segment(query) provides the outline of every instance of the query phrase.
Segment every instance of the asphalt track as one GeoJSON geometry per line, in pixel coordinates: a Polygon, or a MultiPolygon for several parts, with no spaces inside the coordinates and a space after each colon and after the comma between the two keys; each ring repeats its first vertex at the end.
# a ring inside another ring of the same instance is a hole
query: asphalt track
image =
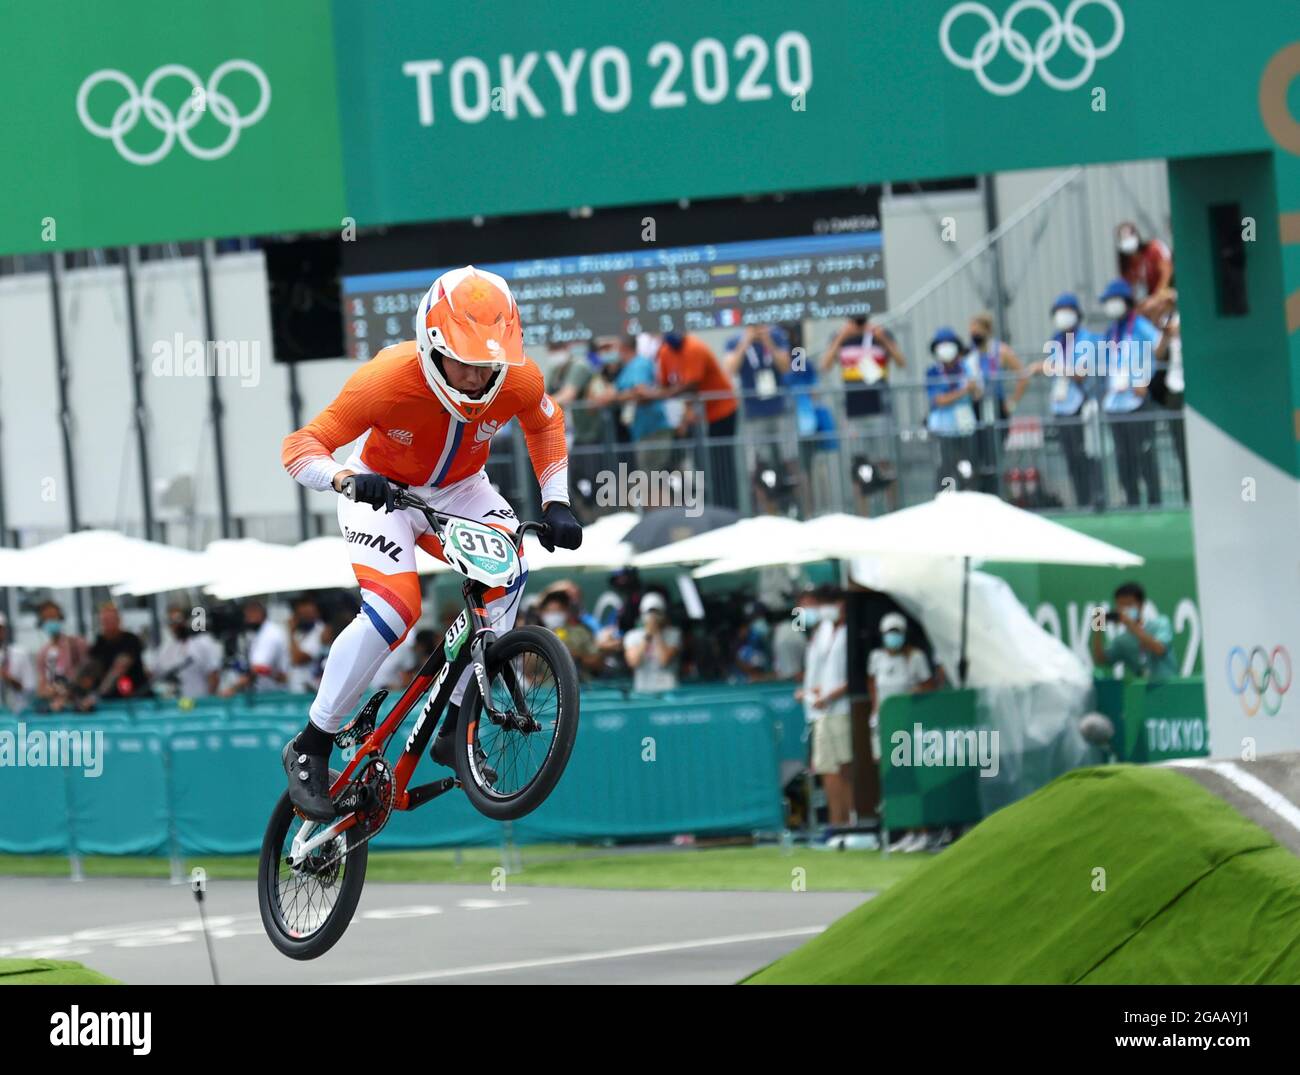
{"type": "MultiPolygon", "coordinates": [[[[366,884],[353,924],[332,951],[315,961],[297,962],[278,954],[262,931],[253,882],[211,881],[204,906],[221,983],[725,984],[734,982],[798,946],[871,895],[866,893],[625,891],[519,887],[496,893],[487,885],[366,884]]],[[[39,956],[74,959],[129,984],[208,984],[212,975],[194,898],[188,887],[159,880],[2,878],[0,890],[0,957],[39,956]]]]}

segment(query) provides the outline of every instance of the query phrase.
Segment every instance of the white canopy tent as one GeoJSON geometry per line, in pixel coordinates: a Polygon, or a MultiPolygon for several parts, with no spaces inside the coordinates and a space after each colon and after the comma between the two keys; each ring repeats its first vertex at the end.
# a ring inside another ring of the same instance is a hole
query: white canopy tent
{"type": "Polygon", "coordinates": [[[765,557],[759,566],[792,562],[787,554],[801,548],[801,543],[807,539],[809,524],[781,516],[759,515],[689,537],[635,556],[631,562],[639,569],[705,562],[757,552],[765,557]]]}
{"type": "Polygon", "coordinates": [[[201,554],[131,537],[110,530],[86,530],[71,533],[31,548],[4,551],[8,554],[0,558],[0,585],[36,588],[65,589],[117,585],[138,574],[153,571],[181,572],[195,567],[202,559],[201,554]]]}
{"type": "MultiPolygon", "coordinates": [[[[795,561],[838,559],[857,564],[859,557],[888,558],[929,565],[929,588],[946,603],[961,592],[961,634],[957,664],[960,681],[966,682],[970,562],[993,561],[1109,566],[1139,566],[1145,561],[1139,556],[1009,504],[995,496],[973,492],[941,493],[929,502],[873,519],[844,515],[821,516],[803,523],[804,537],[790,541],[785,547],[747,546],[744,552],[696,570],[696,577],[795,561]],[[933,566],[936,560],[961,564],[960,576],[945,593],[933,566]]],[[[853,568],[858,579],[874,570],[867,561],[853,568]]]]}
{"type": "Polygon", "coordinates": [[[634,557],[634,550],[623,538],[642,518],[634,512],[619,512],[601,517],[583,530],[582,546],[574,550],[557,548],[552,552],[546,551],[531,532],[525,539],[525,552],[532,570],[589,568],[611,570],[625,566],[634,557]]]}

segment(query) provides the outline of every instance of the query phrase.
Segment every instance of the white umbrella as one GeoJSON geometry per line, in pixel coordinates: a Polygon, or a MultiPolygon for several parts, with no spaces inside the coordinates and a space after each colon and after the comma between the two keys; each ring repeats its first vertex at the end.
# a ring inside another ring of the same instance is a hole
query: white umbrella
{"type": "Polygon", "coordinates": [[[801,549],[801,540],[807,537],[808,524],[782,516],[760,515],[742,519],[732,524],[707,531],[637,555],[632,562],[639,568],[656,567],[713,561],[758,552],[767,554],[766,561],[755,566],[792,562],[788,555],[801,549]]]}
{"type": "MultiPolygon", "coordinates": [[[[1014,506],[990,494],[971,492],[940,493],[935,500],[876,519],[854,532],[852,545],[857,554],[955,559],[962,561],[961,634],[958,668],[960,683],[966,684],[970,569],[972,560],[1107,566],[1138,566],[1145,562],[1141,557],[1014,506]]],[[[869,564],[855,564],[852,571],[856,577],[869,568],[869,564]]]]}
{"type": "Polygon", "coordinates": [[[635,554],[633,548],[622,539],[640,520],[640,515],[629,511],[602,516],[583,530],[582,546],[574,550],[558,548],[548,553],[531,533],[525,537],[525,550],[531,569],[573,569],[586,568],[613,569],[625,566],[635,554]]]}
{"type": "MultiPolygon", "coordinates": [[[[326,536],[307,540],[295,546],[274,545],[258,542],[236,549],[220,549],[221,569],[213,581],[205,587],[205,592],[219,599],[230,600],[257,595],[337,588],[352,589],[356,587],[348,543],[340,536],[326,536]]],[[[431,574],[451,570],[447,564],[416,547],[416,567],[420,574],[431,574]]],[[[221,543],[214,542],[210,549],[221,543]]]]}
{"type": "MultiPolygon", "coordinates": [[[[753,548],[695,571],[696,577],[775,564],[825,559],[851,560],[870,555],[916,558],[958,559],[963,563],[962,602],[962,636],[959,672],[963,684],[966,678],[966,642],[970,563],[974,560],[1108,566],[1139,566],[1144,559],[1118,547],[1080,533],[1042,516],[1020,509],[990,494],[967,492],[942,493],[926,503],[872,519],[840,514],[821,516],[803,523],[804,535],[784,548],[753,548]]],[[[855,576],[866,577],[870,561],[854,565],[855,576]]]]}
{"type": "Polygon", "coordinates": [[[153,570],[179,570],[201,558],[200,554],[157,543],[129,537],[112,530],[86,530],[72,533],[28,549],[6,550],[11,554],[0,558],[0,585],[62,589],[116,585],[134,576],[153,570]]]}
{"type": "Polygon", "coordinates": [[[842,549],[855,555],[877,552],[1008,562],[1045,563],[1125,567],[1142,565],[1143,558],[1052,521],[1048,517],[1020,509],[990,494],[973,492],[940,493],[932,501],[870,520],[859,520],[842,549]]]}

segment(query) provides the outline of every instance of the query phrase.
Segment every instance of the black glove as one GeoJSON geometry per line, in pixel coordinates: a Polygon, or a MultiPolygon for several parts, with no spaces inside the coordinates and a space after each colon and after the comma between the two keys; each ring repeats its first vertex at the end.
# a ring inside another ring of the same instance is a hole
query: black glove
{"type": "Polygon", "coordinates": [[[388,512],[393,511],[395,506],[396,490],[383,475],[371,473],[357,473],[343,480],[341,492],[350,500],[371,505],[373,510],[378,511],[381,506],[388,512]]]}
{"type": "Polygon", "coordinates": [[[582,527],[566,503],[552,502],[543,508],[543,521],[548,525],[548,530],[538,534],[538,540],[547,551],[553,551],[557,546],[568,549],[578,549],[582,541],[582,527]]]}

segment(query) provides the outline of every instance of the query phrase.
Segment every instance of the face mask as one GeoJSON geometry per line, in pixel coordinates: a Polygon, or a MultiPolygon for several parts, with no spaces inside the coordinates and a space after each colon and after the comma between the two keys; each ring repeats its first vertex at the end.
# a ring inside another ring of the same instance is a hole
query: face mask
{"type": "Polygon", "coordinates": [[[938,344],[935,348],[935,354],[941,362],[948,363],[952,362],[957,356],[959,352],[959,346],[955,343],[950,341],[946,341],[938,344]]]}
{"type": "Polygon", "coordinates": [[[1061,308],[1054,311],[1053,316],[1053,323],[1057,330],[1062,331],[1069,331],[1076,327],[1079,321],[1079,316],[1076,310],[1068,308],[1061,308]]]}
{"type": "Polygon", "coordinates": [[[972,334],[971,339],[974,346],[978,348],[983,348],[988,339],[988,335],[981,333],[976,334],[972,334]]]}
{"type": "Polygon", "coordinates": [[[1126,255],[1131,255],[1137,252],[1140,245],[1139,238],[1135,235],[1127,234],[1119,240],[1118,245],[1120,252],[1126,255]]]}
{"type": "Polygon", "coordinates": [[[819,622],[820,618],[820,609],[817,607],[800,607],[803,618],[803,622],[805,626],[810,627],[816,626],[819,622]]]}
{"type": "Polygon", "coordinates": [[[759,619],[752,622],[751,627],[751,632],[756,636],[762,638],[767,636],[769,632],[769,626],[765,620],[759,619]]]}
{"type": "Polygon", "coordinates": [[[896,650],[901,649],[905,640],[905,636],[904,632],[894,630],[883,633],[883,639],[886,647],[892,650],[896,650]]]}
{"type": "Polygon", "coordinates": [[[564,626],[567,620],[567,615],[562,611],[549,611],[542,613],[541,618],[543,625],[552,631],[564,626]]]}
{"type": "Polygon", "coordinates": [[[56,637],[62,633],[63,627],[63,621],[59,620],[47,620],[42,625],[42,630],[50,637],[56,637]]]}
{"type": "Polygon", "coordinates": [[[1116,297],[1107,300],[1103,307],[1106,317],[1112,320],[1118,320],[1122,318],[1127,314],[1128,308],[1127,302],[1123,298],[1116,297]]]}
{"type": "Polygon", "coordinates": [[[837,606],[833,605],[824,605],[820,607],[819,616],[820,620],[833,623],[837,621],[839,617],[839,610],[837,606]]]}

